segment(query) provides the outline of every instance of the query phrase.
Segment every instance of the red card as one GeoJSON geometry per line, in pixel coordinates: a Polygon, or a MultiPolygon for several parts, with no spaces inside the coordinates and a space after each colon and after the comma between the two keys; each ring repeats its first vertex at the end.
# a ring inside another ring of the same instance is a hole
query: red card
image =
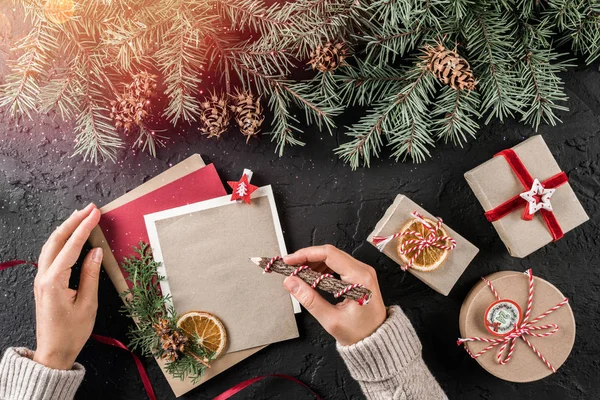
{"type": "Polygon", "coordinates": [[[137,246],[140,241],[149,242],[144,220],[144,215],[177,207],[226,195],[226,192],[213,164],[211,164],[185,176],[102,215],[101,219],[99,224],[111,249],[117,261],[120,265],[124,257],[128,257],[133,254],[132,246],[137,246]]]}

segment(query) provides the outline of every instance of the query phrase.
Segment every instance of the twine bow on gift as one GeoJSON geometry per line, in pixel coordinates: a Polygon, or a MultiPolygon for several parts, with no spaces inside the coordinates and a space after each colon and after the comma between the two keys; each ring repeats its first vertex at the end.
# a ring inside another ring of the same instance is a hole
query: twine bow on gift
{"type": "Polygon", "coordinates": [[[437,223],[434,227],[428,222],[416,210],[410,214],[421,223],[426,228],[428,232],[427,236],[423,236],[420,232],[407,230],[386,237],[380,236],[376,236],[372,238],[372,243],[382,252],[387,244],[396,238],[409,235],[417,238],[415,239],[410,239],[403,242],[398,253],[405,255],[413,251],[414,254],[406,265],[401,266],[401,269],[405,271],[413,266],[415,261],[422,252],[424,250],[431,247],[435,247],[449,251],[454,249],[458,243],[450,236],[438,236],[437,232],[442,226],[443,222],[441,218],[437,218],[437,223]]]}
{"type": "MultiPolygon", "coordinates": [[[[538,326],[534,325],[539,321],[568,303],[567,297],[561,302],[532,320],[529,321],[533,303],[534,285],[534,279],[531,268],[524,273],[528,276],[529,282],[529,290],[528,294],[527,307],[524,318],[520,324],[515,324],[515,329],[502,338],[490,338],[480,337],[460,338],[456,341],[458,345],[464,344],[464,348],[471,357],[475,359],[486,353],[495,347],[501,345],[497,355],[497,360],[500,365],[504,365],[509,362],[514,352],[515,348],[516,339],[521,338],[531,349],[545,364],[549,369],[556,373],[556,369],[552,365],[527,338],[527,336],[538,337],[542,338],[550,336],[556,333],[559,329],[558,324],[550,324],[538,326]],[[466,343],[476,341],[488,343],[491,344],[477,353],[472,353],[466,343]],[[507,347],[509,347],[508,353],[504,355],[507,347]]],[[[500,300],[498,293],[490,281],[485,278],[482,278],[490,289],[497,300],[500,300]]]]}

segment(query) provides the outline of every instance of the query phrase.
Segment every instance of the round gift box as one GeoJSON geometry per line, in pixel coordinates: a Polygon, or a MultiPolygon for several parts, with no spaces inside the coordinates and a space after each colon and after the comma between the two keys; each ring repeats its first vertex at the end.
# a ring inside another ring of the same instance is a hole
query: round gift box
{"type": "MultiPolygon", "coordinates": [[[[498,345],[475,360],[490,373],[504,380],[515,382],[529,382],[539,380],[553,373],[521,338],[517,338],[514,352],[509,362],[504,365],[498,364],[497,355],[501,345],[498,345]]],[[[527,338],[551,364],[556,370],[566,361],[572,349],[575,338],[575,319],[570,305],[566,304],[535,324],[537,326],[556,324],[560,328],[553,335],[545,337],[533,337],[528,335],[527,338]]],[[[475,337],[498,339],[489,333],[483,323],[486,310],[496,299],[485,282],[479,281],[468,294],[461,308],[459,320],[459,327],[462,338],[475,337]]],[[[524,273],[504,271],[492,274],[486,277],[493,284],[501,299],[509,299],[515,301],[525,313],[528,294],[528,277],[524,273]]],[[[565,297],[557,288],[548,282],[534,275],[534,290],[532,310],[529,320],[533,319],[560,303],[565,297]]],[[[490,344],[483,342],[468,342],[467,345],[472,353],[477,353],[490,344]]]]}

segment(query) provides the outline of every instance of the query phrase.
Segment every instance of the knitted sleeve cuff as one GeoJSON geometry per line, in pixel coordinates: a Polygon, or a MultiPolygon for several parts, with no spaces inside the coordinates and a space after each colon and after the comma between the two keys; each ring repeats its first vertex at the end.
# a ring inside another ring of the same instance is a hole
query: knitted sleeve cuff
{"type": "Polygon", "coordinates": [[[352,345],[344,346],[337,344],[337,349],[349,369],[351,376],[358,381],[380,381],[392,377],[421,355],[421,344],[409,320],[398,306],[388,307],[388,318],[372,335],[352,345]]]}
{"type": "Polygon", "coordinates": [[[84,376],[85,368],[76,362],[71,370],[57,370],[49,368],[37,363],[32,360],[33,352],[25,348],[8,348],[0,362],[0,399],[10,399],[55,400],[72,399],[84,376]]]}

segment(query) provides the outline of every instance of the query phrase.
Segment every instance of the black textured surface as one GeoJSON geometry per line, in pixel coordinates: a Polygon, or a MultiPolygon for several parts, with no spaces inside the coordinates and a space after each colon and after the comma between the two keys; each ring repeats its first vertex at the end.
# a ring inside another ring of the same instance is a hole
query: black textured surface
{"type": "MultiPolygon", "coordinates": [[[[223,180],[236,179],[245,166],[254,170],[253,184],[273,184],[289,250],[330,242],[377,268],[386,304],[400,304],[415,326],[423,344],[425,361],[451,399],[585,399],[598,398],[600,366],[598,332],[600,328],[599,218],[600,167],[600,77],[597,65],[564,74],[571,112],[561,114],[564,123],[556,127],[542,126],[540,130],[592,220],[525,259],[511,259],[463,178],[463,173],[490,158],[493,154],[534,134],[531,129],[512,121],[503,125],[494,123],[481,129],[476,140],[470,140],[463,149],[444,145],[432,150],[433,158],[422,165],[400,164],[381,159],[371,168],[353,172],[331,153],[343,135],[328,137],[309,127],[305,135],[308,146],[289,150],[279,159],[267,137],[246,146],[241,135],[231,133],[220,142],[203,139],[191,128],[174,135],[174,141],[154,159],[144,154],[120,153],[120,163],[96,166],[71,157],[73,128],[48,117],[16,125],[0,114],[0,261],[21,258],[35,260],[46,237],[74,209],[92,201],[101,206],[190,155],[199,152],[207,162],[214,162],[223,180]],[[577,320],[577,338],[571,356],[557,374],[538,382],[525,384],[508,383],[490,376],[456,344],[459,311],[463,298],[480,276],[501,270],[523,271],[531,266],[536,274],[552,282],[570,299],[577,320]],[[448,297],[441,296],[408,274],[364,241],[367,235],[399,192],[407,195],[478,246],[481,251],[448,297]]],[[[301,338],[273,345],[186,395],[185,399],[208,399],[242,380],[262,374],[283,373],[298,377],[328,399],[358,399],[363,397],[336,352],[334,342],[306,311],[297,317],[301,338]]],[[[125,352],[90,341],[77,360],[88,368],[78,399],[146,399],[133,359],[125,352]]],[[[35,269],[29,265],[0,272],[0,350],[16,345],[35,346],[35,324],[32,285],[35,269]]],[[[129,321],[119,313],[120,299],[105,274],[100,285],[100,307],[94,332],[124,340],[129,321]]],[[[312,397],[289,382],[270,380],[240,393],[236,398],[307,399],[312,397]]],[[[145,362],[159,400],[174,398],[162,374],[151,359],[145,362]]]]}

